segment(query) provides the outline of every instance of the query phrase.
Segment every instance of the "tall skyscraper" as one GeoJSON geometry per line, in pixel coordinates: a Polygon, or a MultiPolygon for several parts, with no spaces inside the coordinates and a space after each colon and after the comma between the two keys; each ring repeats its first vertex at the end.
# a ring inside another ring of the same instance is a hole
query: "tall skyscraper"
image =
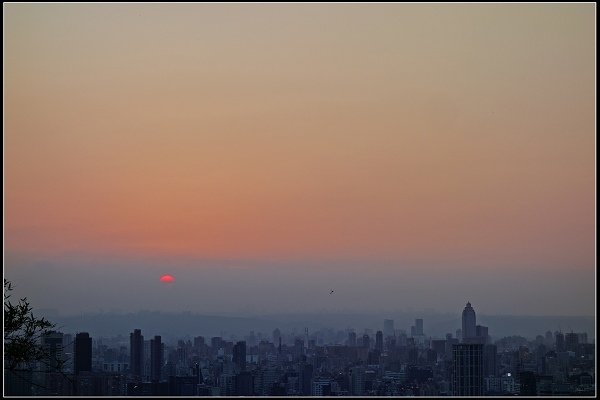
{"type": "Polygon", "coordinates": [[[375,349],[382,353],[383,350],[383,332],[381,331],[377,331],[376,336],[376,338],[375,349]]]}
{"type": "Polygon", "coordinates": [[[476,336],[478,340],[479,343],[487,344],[489,340],[488,339],[488,327],[480,325],[476,325],[476,336]]]}
{"type": "Polygon", "coordinates": [[[311,391],[311,396],[316,397],[331,396],[331,388],[333,381],[329,378],[316,378],[312,384],[311,391]]]}
{"type": "Polygon", "coordinates": [[[353,347],[357,346],[356,345],[357,339],[356,333],[354,332],[349,332],[348,335],[348,346],[353,347]]]}
{"type": "Polygon", "coordinates": [[[205,338],[202,336],[198,336],[194,338],[194,348],[199,349],[203,348],[205,345],[205,338]]]}
{"type": "Polygon", "coordinates": [[[76,375],[82,372],[91,372],[92,368],[92,339],[87,332],[81,332],[76,335],[75,342],[75,352],[74,356],[75,360],[74,365],[74,371],[76,375]]]}
{"type": "Polygon", "coordinates": [[[144,338],[141,333],[141,329],[135,329],[134,332],[130,333],[130,367],[131,373],[134,377],[141,378],[143,374],[144,357],[143,353],[144,345],[144,338]]]}
{"type": "Polygon", "coordinates": [[[365,383],[365,368],[361,366],[358,366],[350,368],[350,394],[354,396],[362,396],[364,391],[365,383]]]}
{"type": "Polygon", "coordinates": [[[161,336],[156,336],[150,340],[150,349],[151,355],[150,368],[150,377],[152,382],[159,382],[161,379],[161,373],[163,362],[163,349],[161,340],[161,336]]]}
{"type": "Polygon", "coordinates": [[[304,363],[306,364],[302,364],[300,371],[300,383],[301,389],[300,394],[306,396],[310,396],[311,392],[313,372],[313,365],[304,363]]]}
{"type": "Polygon", "coordinates": [[[497,372],[496,364],[497,360],[497,346],[492,344],[485,344],[483,348],[483,353],[484,369],[483,367],[484,374],[484,378],[492,376],[496,376],[497,372]]]}
{"type": "Polygon", "coordinates": [[[579,342],[579,335],[576,333],[570,332],[572,333],[567,333],[565,336],[565,347],[566,351],[578,352],[579,342]]]}
{"type": "Polygon", "coordinates": [[[219,349],[222,345],[223,341],[221,337],[212,337],[211,340],[211,347],[214,351],[215,350],[219,349]]]}
{"type": "Polygon", "coordinates": [[[423,330],[423,319],[416,319],[415,322],[415,335],[420,336],[424,335],[423,330]]]}
{"type": "Polygon", "coordinates": [[[453,345],[453,357],[454,361],[453,376],[453,392],[455,396],[483,396],[484,392],[483,387],[484,380],[483,379],[484,370],[483,355],[483,344],[470,344],[465,343],[453,345]]]}
{"type": "Polygon", "coordinates": [[[233,358],[232,360],[237,370],[236,372],[240,372],[245,371],[246,367],[246,341],[238,341],[233,347],[233,358]]]}
{"type": "Polygon", "coordinates": [[[383,333],[385,337],[394,336],[394,320],[388,319],[384,319],[384,322],[383,333]]]}
{"type": "Polygon", "coordinates": [[[42,335],[42,347],[46,353],[49,357],[48,362],[43,365],[41,369],[48,372],[58,370],[59,364],[63,362],[64,357],[63,344],[63,333],[54,331],[49,331],[42,335]]]}
{"type": "Polygon", "coordinates": [[[294,339],[294,356],[296,359],[300,359],[304,354],[304,341],[300,338],[299,337],[294,339]]]}
{"type": "Polygon", "coordinates": [[[368,334],[364,334],[363,337],[362,342],[362,346],[366,348],[370,348],[370,339],[368,334]]]}
{"type": "Polygon", "coordinates": [[[470,302],[468,302],[465,307],[462,313],[462,343],[468,343],[470,339],[473,339],[477,337],[476,332],[476,315],[474,310],[472,307],[470,302]]]}
{"type": "Polygon", "coordinates": [[[273,342],[276,346],[279,342],[280,337],[281,339],[281,332],[277,327],[273,332],[272,336],[273,338],[273,342]]]}
{"type": "Polygon", "coordinates": [[[309,340],[309,333],[308,328],[305,328],[304,343],[305,349],[308,348],[309,340]]]}
{"type": "Polygon", "coordinates": [[[565,339],[563,334],[561,333],[563,332],[556,332],[555,335],[555,342],[556,352],[564,352],[565,350],[565,339]]]}
{"type": "Polygon", "coordinates": [[[66,361],[64,371],[67,372],[74,372],[74,340],[73,335],[69,334],[63,334],[63,353],[66,361]]]}

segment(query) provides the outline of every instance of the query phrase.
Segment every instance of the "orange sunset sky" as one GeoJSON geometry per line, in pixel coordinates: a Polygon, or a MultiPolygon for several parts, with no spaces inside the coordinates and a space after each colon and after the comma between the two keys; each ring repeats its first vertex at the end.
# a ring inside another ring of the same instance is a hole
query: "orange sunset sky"
{"type": "MultiPolygon", "coordinates": [[[[70,254],[132,258],[244,260],[291,263],[320,263],[333,273],[347,270],[360,280],[374,263],[382,277],[433,265],[436,275],[527,271],[555,281],[572,274],[579,283],[567,282],[561,297],[582,296],[559,311],[569,314],[593,313],[595,261],[595,10],[594,4],[274,4],[4,4],[4,242],[6,254],[50,260],[68,259],[70,254]]],[[[19,265],[5,261],[5,273],[17,273],[19,265]]],[[[531,311],[544,312],[543,301],[531,311]]]]}

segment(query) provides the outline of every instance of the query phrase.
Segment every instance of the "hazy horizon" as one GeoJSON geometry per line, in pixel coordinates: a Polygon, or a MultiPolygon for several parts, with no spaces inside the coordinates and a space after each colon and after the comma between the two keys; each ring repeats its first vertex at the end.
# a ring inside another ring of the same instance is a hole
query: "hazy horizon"
{"type": "Polygon", "coordinates": [[[595,168],[596,121],[595,4],[30,4],[4,3],[4,275],[16,285],[16,294],[29,297],[34,307],[76,313],[110,309],[211,312],[377,312],[411,307],[458,313],[469,300],[480,314],[595,316],[596,281],[595,168]],[[159,281],[163,273],[175,276],[173,284],[159,281]]]}
{"type": "MultiPolygon", "coordinates": [[[[140,329],[148,335],[160,335],[171,340],[176,338],[202,336],[209,337],[214,336],[245,335],[251,332],[267,334],[269,338],[273,330],[278,329],[283,333],[299,335],[307,329],[312,332],[319,331],[342,331],[353,330],[357,332],[368,330],[374,332],[383,328],[383,319],[393,319],[395,329],[409,333],[417,318],[424,320],[424,331],[430,338],[444,338],[448,332],[454,335],[461,326],[461,312],[453,313],[437,313],[433,311],[405,311],[370,313],[325,313],[242,315],[208,315],[189,312],[171,312],[143,311],[126,313],[102,312],[69,316],[54,314],[48,310],[39,310],[48,312],[45,315],[55,321],[59,331],[69,333],[86,331],[96,338],[124,336],[135,329],[140,329]]],[[[549,331],[554,331],[587,333],[590,341],[595,342],[595,316],[567,317],[537,316],[506,316],[477,314],[477,323],[488,327],[490,336],[495,340],[511,336],[523,336],[532,339],[549,331]]]]}
{"type": "MultiPolygon", "coordinates": [[[[408,307],[395,309],[371,311],[339,310],[299,311],[284,312],[270,311],[251,311],[237,310],[214,312],[205,312],[189,310],[175,310],[171,311],[167,310],[146,309],[142,308],[129,310],[116,308],[91,310],[79,312],[66,313],[62,310],[54,308],[40,308],[36,311],[42,315],[54,315],[62,317],[73,317],[107,315],[121,316],[135,314],[159,314],[182,315],[191,315],[213,317],[250,318],[276,317],[280,316],[296,318],[301,317],[339,315],[337,316],[351,315],[368,315],[390,319],[395,315],[408,315],[416,317],[431,316],[431,315],[440,316],[450,316],[459,321],[461,316],[462,308],[457,312],[447,311],[441,311],[428,308],[424,309],[412,308],[408,307]]],[[[552,314],[539,315],[537,314],[505,314],[497,313],[479,314],[478,312],[478,316],[490,317],[490,316],[497,317],[570,318],[595,318],[595,314],[568,315],[552,314]]]]}
{"type": "Polygon", "coordinates": [[[569,271],[522,270],[507,274],[506,268],[495,273],[467,271],[461,282],[449,282],[443,266],[404,266],[391,273],[389,269],[393,262],[382,261],[365,264],[354,262],[294,262],[280,263],[271,261],[178,259],[176,263],[172,257],[144,257],[114,258],[104,255],[89,256],[73,255],[51,258],[7,254],[4,259],[8,265],[18,266],[4,275],[16,285],[15,296],[26,295],[36,307],[57,309],[66,314],[72,314],[117,309],[127,312],[143,310],[176,312],[181,311],[215,314],[264,314],[316,312],[382,312],[398,310],[434,310],[441,313],[459,313],[467,301],[471,302],[478,313],[501,315],[529,315],[576,316],[595,315],[594,284],[569,271]],[[507,289],[527,289],[528,296],[516,299],[505,294],[507,289]],[[564,303],[564,296],[569,296],[574,287],[590,288],[589,292],[580,291],[569,303],[564,303]],[[163,284],[158,278],[167,272],[177,278],[173,284],[163,284]],[[356,276],[365,269],[366,264],[370,273],[357,280],[356,276]],[[526,286],[532,279],[538,283],[534,288],[526,286]],[[347,274],[338,272],[342,265],[347,274]]]}

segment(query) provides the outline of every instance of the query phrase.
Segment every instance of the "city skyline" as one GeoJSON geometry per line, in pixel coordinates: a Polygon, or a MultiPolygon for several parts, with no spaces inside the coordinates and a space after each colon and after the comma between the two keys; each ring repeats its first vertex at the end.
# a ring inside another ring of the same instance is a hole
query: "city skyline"
{"type": "MultiPolygon", "coordinates": [[[[128,338],[121,333],[116,336],[98,337],[80,331],[75,335],[53,330],[42,335],[42,346],[55,362],[48,363],[43,369],[25,376],[17,373],[6,375],[8,395],[92,396],[139,395],[168,396],[329,396],[512,396],[516,395],[547,396],[592,396],[595,392],[595,340],[580,332],[541,331],[532,340],[516,335],[494,338],[486,326],[478,324],[476,308],[467,302],[462,314],[462,329],[435,336],[428,335],[428,319],[415,318],[410,330],[393,328],[394,320],[384,319],[375,326],[362,330],[353,328],[288,330],[276,328],[269,332],[250,330],[241,337],[234,335],[205,336],[192,329],[184,335],[166,340],[151,329],[133,329],[128,338]]],[[[137,327],[139,322],[133,319],[130,324],[137,327]]]]}
{"type": "Polygon", "coordinates": [[[22,396],[460,396],[594,396],[596,388],[596,3],[3,3],[4,196],[4,394],[22,396]]]}

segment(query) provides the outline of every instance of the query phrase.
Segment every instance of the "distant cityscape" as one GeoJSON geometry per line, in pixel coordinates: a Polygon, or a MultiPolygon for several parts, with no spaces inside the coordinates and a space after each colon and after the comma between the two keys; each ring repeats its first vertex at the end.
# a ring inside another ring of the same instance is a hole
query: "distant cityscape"
{"type": "Polygon", "coordinates": [[[40,343],[53,361],[22,365],[16,372],[5,369],[4,394],[11,396],[455,396],[595,396],[595,340],[589,339],[587,333],[552,331],[540,332],[533,341],[517,335],[495,339],[487,327],[477,324],[477,313],[468,301],[462,312],[462,324],[444,337],[433,337],[427,334],[427,321],[418,317],[408,331],[397,327],[392,319],[383,320],[382,326],[358,332],[352,329],[310,332],[307,327],[302,334],[276,329],[270,333],[250,332],[241,340],[229,340],[220,336],[210,337],[196,336],[191,340],[179,339],[174,343],[165,343],[161,336],[135,329],[126,336],[94,339],[88,332],[70,333],[52,331],[43,335],[40,343]]]}

